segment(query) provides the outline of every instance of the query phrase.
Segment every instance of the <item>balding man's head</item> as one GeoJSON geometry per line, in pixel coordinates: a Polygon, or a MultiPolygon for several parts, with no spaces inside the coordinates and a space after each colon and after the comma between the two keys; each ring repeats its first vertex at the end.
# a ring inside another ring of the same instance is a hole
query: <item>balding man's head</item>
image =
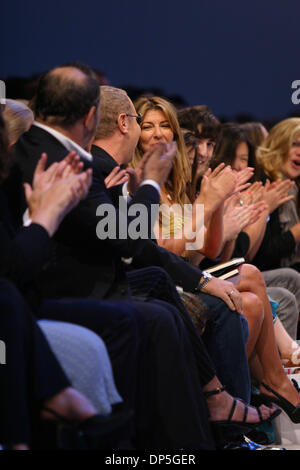
{"type": "Polygon", "coordinates": [[[98,106],[99,102],[99,83],[96,76],[90,68],[84,65],[64,65],[49,71],[41,77],[35,97],[33,101],[33,107],[36,117],[49,124],[63,126],[71,126],[88,113],[92,106],[98,106]]]}

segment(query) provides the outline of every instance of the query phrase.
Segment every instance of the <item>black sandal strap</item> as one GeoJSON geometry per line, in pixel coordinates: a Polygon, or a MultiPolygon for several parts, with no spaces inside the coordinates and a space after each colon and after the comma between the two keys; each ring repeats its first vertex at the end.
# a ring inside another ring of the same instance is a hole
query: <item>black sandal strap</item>
{"type": "MultiPolygon", "coordinates": [[[[279,400],[289,403],[291,403],[287,401],[289,400],[287,400],[275,390],[274,390],[269,386],[266,384],[262,382],[261,381],[261,385],[267,390],[277,397],[279,400]]],[[[272,398],[271,396],[270,398],[272,398]]]]}
{"type": "Polygon", "coordinates": [[[248,414],[249,408],[247,404],[244,404],[244,410],[243,423],[246,423],[247,418],[248,414]]]}
{"type": "Polygon", "coordinates": [[[260,421],[263,421],[263,417],[261,411],[259,407],[256,407],[256,410],[258,414],[260,421]]]}
{"type": "Polygon", "coordinates": [[[207,398],[214,395],[219,394],[226,390],[226,387],[224,386],[220,386],[222,387],[219,387],[215,389],[210,391],[204,392],[204,396],[207,398]]]}
{"type": "Polygon", "coordinates": [[[291,381],[296,389],[298,393],[300,393],[300,389],[298,384],[296,380],[292,378],[291,381]]]}
{"type": "Polygon", "coordinates": [[[233,415],[236,407],[237,403],[238,400],[235,398],[234,397],[233,402],[230,412],[228,416],[227,421],[231,421],[233,415]]]}
{"type": "Polygon", "coordinates": [[[261,386],[262,384],[264,388],[269,391],[275,394],[276,394],[276,390],[275,392],[273,389],[263,382],[261,382],[261,386]]]}

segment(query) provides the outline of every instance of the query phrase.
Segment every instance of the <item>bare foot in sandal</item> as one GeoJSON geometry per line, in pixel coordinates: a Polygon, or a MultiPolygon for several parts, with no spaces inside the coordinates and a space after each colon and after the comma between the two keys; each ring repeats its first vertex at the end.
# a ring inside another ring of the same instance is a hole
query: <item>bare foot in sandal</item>
{"type": "Polygon", "coordinates": [[[214,380],[204,387],[204,393],[206,397],[207,403],[209,409],[211,422],[225,422],[234,424],[249,425],[257,425],[270,419],[273,419],[278,413],[277,409],[264,405],[262,405],[258,408],[248,405],[241,400],[236,399],[229,394],[221,384],[216,387],[214,380]]]}

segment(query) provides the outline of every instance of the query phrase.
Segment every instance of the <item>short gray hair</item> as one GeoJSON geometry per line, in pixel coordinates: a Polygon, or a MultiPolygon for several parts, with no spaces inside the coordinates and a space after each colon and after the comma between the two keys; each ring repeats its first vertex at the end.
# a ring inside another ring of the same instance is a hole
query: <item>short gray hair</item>
{"type": "Polygon", "coordinates": [[[112,134],[115,129],[116,129],[118,116],[122,113],[128,113],[132,112],[132,106],[129,98],[125,90],[106,85],[104,86],[100,86],[100,123],[96,132],[95,138],[97,139],[104,138],[112,134]]]}

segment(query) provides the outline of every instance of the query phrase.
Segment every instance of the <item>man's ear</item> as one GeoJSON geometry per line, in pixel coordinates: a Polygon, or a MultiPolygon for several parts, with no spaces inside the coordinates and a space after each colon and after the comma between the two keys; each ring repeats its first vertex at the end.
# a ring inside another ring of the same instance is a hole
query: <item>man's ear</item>
{"type": "Polygon", "coordinates": [[[126,117],[126,113],[122,113],[118,115],[117,121],[118,127],[121,133],[123,134],[127,134],[128,132],[128,121],[126,117]]]}
{"type": "Polygon", "coordinates": [[[95,124],[95,120],[96,106],[92,106],[84,118],[84,124],[89,130],[92,129],[95,124]]]}

